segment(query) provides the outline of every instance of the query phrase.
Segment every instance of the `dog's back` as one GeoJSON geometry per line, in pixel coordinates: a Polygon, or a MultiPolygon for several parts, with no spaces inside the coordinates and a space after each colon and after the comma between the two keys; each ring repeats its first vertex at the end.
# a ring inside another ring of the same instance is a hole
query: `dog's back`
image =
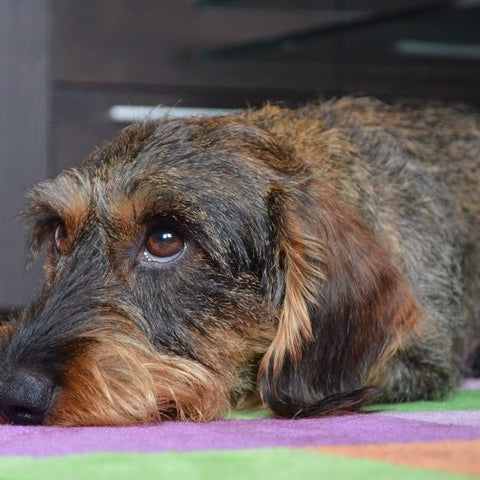
{"type": "Polygon", "coordinates": [[[383,148],[395,147],[402,156],[406,164],[414,165],[437,182],[437,190],[430,200],[439,202],[446,211],[438,211],[438,222],[453,224],[455,238],[446,240],[462,243],[464,287],[463,302],[468,319],[467,326],[473,329],[466,333],[469,338],[474,331],[479,338],[480,326],[480,115],[465,108],[418,102],[402,103],[392,106],[371,99],[345,100],[331,104],[325,104],[323,108],[329,116],[334,114],[352,140],[358,142],[360,149],[371,155],[366,158],[367,162],[374,157],[379,144],[369,142],[368,131],[378,132],[375,140],[385,142],[383,148]],[[359,137],[359,131],[364,138],[359,137]]]}
{"type": "Polygon", "coordinates": [[[462,107],[455,107],[439,104],[414,101],[389,105],[373,99],[351,99],[347,98],[340,101],[323,104],[320,109],[321,118],[332,125],[341,126],[352,141],[363,151],[371,153],[378,149],[380,141],[385,142],[382,147],[384,151],[393,148],[403,155],[405,160],[413,164],[437,180],[454,201],[455,220],[476,240],[480,238],[480,114],[462,107]]]}

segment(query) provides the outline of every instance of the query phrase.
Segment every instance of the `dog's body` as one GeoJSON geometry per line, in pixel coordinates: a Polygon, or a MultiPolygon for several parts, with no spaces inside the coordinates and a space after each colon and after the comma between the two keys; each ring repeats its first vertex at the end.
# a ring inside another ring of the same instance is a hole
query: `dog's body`
{"type": "Polygon", "coordinates": [[[480,117],[473,113],[441,107],[406,104],[390,106],[368,99],[346,99],[293,111],[276,107],[211,119],[164,120],[128,127],[117,139],[92,154],[79,169],[68,171],[32,190],[33,251],[47,244],[46,284],[41,295],[19,318],[3,327],[0,384],[0,409],[5,420],[20,423],[79,424],[129,424],[167,418],[206,420],[219,417],[231,405],[259,398],[279,416],[310,416],[357,409],[370,394],[370,386],[380,387],[382,400],[399,401],[441,397],[457,383],[465,360],[472,356],[480,340],[480,117]]]}

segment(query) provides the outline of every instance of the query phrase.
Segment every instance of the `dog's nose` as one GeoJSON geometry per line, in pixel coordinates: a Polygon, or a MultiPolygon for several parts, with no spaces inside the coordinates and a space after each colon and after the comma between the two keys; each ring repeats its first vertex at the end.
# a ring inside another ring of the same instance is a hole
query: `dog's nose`
{"type": "Polygon", "coordinates": [[[43,422],[49,410],[52,400],[54,390],[53,383],[48,379],[39,375],[25,372],[20,372],[9,377],[3,382],[0,381],[0,415],[8,423],[27,425],[38,425],[43,422]]]}

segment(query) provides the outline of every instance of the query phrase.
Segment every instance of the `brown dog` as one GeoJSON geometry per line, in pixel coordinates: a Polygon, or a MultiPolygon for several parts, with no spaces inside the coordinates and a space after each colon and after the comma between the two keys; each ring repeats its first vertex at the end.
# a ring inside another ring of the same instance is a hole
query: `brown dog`
{"type": "Polygon", "coordinates": [[[275,107],[212,119],[165,120],[133,125],[88,158],[80,168],[67,171],[33,189],[28,213],[33,226],[32,252],[47,246],[46,281],[42,294],[20,316],[3,327],[0,370],[0,411],[5,421],[17,423],[76,424],[130,424],[168,418],[207,420],[222,416],[228,407],[259,399],[281,417],[311,416],[358,409],[376,386],[385,401],[439,398],[451,389],[461,374],[460,365],[478,345],[480,310],[480,119],[477,114],[456,109],[410,104],[390,106],[368,99],[346,99],[291,111],[275,107]]]}

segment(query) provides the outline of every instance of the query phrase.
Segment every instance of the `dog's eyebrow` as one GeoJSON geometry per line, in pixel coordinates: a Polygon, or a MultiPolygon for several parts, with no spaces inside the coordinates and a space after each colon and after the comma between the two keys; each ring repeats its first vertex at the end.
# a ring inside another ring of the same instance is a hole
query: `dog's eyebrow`
{"type": "Polygon", "coordinates": [[[44,181],[33,187],[29,190],[28,195],[30,203],[27,213],[35,214],[35,211],[49,211],[52,215],[56,215],[63,219],[67,219],[76,220],[76,223],[80,223],[90,207],[92,195],[92,190],[90,182],[75,169],[73,169],[62,173],[54,179],[44,181]]]}
{"type": "Polygon", "coordinates": [[[73,233],[80,230],[84,224],[91,208],[92,188],[90,182],[75,169],[61,173],[54,180],[46,180],[31,188],[28,193],[29,205],[22,213],[30,225],[33,231],[32,245],[35,247],[41,240],[42,232],[46,231],[49,224],[60,221],[64,222],[68,231],[73,233]]]}
{"type": "Polygon", "coordinates": [[[145,181],[145,183],[137,185],[135,189],[127,194],[125,192],[109,197],[107,201],[104,200],[99,209],[103,213],[103,217],[109,219],[116,224],[130,225],[146,223],[154,217],[162,216],[184,220],[191,216],[197,218],[199,213],[197,209],[182,191],[166,184],[158,185],[158,183],[145,181]]]}

